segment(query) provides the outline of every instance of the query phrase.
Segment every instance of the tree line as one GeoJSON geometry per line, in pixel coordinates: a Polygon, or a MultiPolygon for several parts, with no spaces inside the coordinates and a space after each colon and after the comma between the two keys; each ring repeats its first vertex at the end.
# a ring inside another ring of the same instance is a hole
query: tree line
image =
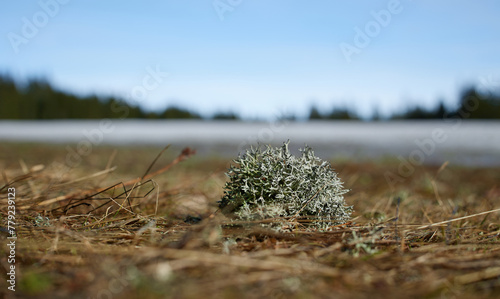
{"type": "Polygon", "coordinates": [[[95,95],[84,97],[54,89],[50,84],[42,80],[31,80],[21,88],[13,79],[5,75],[0,77],[0,119],[16,119],[23,120],[36,119],[40,120],[57,119],[88,119],[119,118],[123,117],[122,109],[118,109],[115,107],[126,107],[128,112],[127,117],[132,118],[157,119],[164,118],[186,118],[199,119],[202,117],[197,114],[177,107],[169,107],[163,111],[159,112],[148,112],[138,106],[129,104],[122,100],[114,97],[98,97],[95,95]]]}
{"type": "MultiPolygon", "coordinates": [[[[156,119],[204,119],[201,115],[187,109],[174,106],[167,107],[162,111],[146,111],[139,106],[133,105],[115,97],[80,96],[55,89],[45,80],[33,79],[21,86],[10,77],[5,75],[0,75],[0,119],[33,120],[66,119],[88,119],[119,118],[123,117],[122,112],[114,107],[120,106],[128,109],[127,118],[156,119]]],[[[455,117],[477,119],[500,119],[500,94],[491,92],[481,93],[474,87],[469,87],[463,91],[458,100],[456,107],[452,109],[448,108],[441,102],[433,109],[426,109],[418,106],[410,108],[401,113],[396,113],[385,119],[441,119],[449,117],[455,117]]],[[[322,112],[312,105],[308,116],[308,120],[360,120],[361,118],[356,112],[346,108],[334,108],[330,111],[322,112]]],[[[237,114],[230,112],[217,112],[208,119],[231,120],[239,120],[240,118],[237,114]]],[[[382,119],[376,113],[371,120],[379,120],[382,119]]],[[[293,116],[287,116],[291,120],[297,119],[293,116]]]]}
{"type": "MultiPolygon", "coordinates": [[[[418,106],[410,107],[405,112],[395,113],[385,119],[390,120],[426,120],[450,118],[477,119],[500,119],[500,92],[479,92],[476,87],[469,87],[464,89],[459,97],[456,107],[452,108],[447,108],[441,100],[434,108],[427,109],[418,106]]],[[[320,113],[316,107],[312,105],[308,118],[311,120],[328,120],[332,119],[351,120],[360,120],[361,118],[356,112],[345,108],[333,108],[330,112],[324,113],[320,113]]],[[[371,120],[381,120],[381,117],[376,113],[372,116],[371,120]]]]}

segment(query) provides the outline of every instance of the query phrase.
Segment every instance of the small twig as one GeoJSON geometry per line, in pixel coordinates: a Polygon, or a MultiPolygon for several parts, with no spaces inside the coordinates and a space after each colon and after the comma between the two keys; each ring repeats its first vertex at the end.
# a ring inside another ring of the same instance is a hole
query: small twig
{"type": "Polygon", "coordinates": [[[434,181],[437,177],[437,175],[445,169],[449,163],[449,161],[445,161],[440,167],[436,173],[435,178],[434,176],[434,181]]]}
{"type": "MultiPolygon", "coordinates": [[[[163,168],[151,174],[147,175],[142,178],[133,179],[129,181],[122,183],[125,186],[130,186],[135,184],[145,179],[151,178],[166,171],[175,165],[190,157],[192,155],[197,151],[192,150],[189,148],[185,148],[177,158],[163,168]]],[[[101,188],[89,190],[82,192],[80,191],[50,199],[38,203],[34,206],[37,207],[44,206],[76,197],[81,197],[88,198],[96,194],[98,194],[111,188],[110,186],[101,188]]],[[[0,192],[4,188],[13,183],[17,181],[28,178],[32,175],[30,174],[22,176],[16,178],[8,184],[0,188],[0,192]]],[[[21,209],[27,209],[31,207],[27,206],[25,207],[21,207],[21,209]]],[[[117,186],[116,184],[111,187],[117,186]]]]}
{"type": "Polygon", "coordinates": [[[39,165],[32,167],[32,168],[29,173],[24,174],[16,177],[10,181],[8,181],[8,179],[5,173],[6,172],[2,172],[4,180],[6,181],[6,184],[0,188],[0,192],[2,192],[2,191],[15,183],[25,180],[30,179],[33,175],[33,174],[42,170],[43,169],[43,165],[39,165]]]}
{"type": "MultiPolygon", "coordinates": [[[[27,179],[28,185],[33,195],[33,197],[37,197],[39,194],[38,190],[37,190],[32,178],[29,178],[27,179]]],[[[22,171],[26,174],[30,173],[30,172],[26,164],[22,158],[21,160],[20,158],[19,163],[21,166],[22,171]]]]}
{"type": "MultiPolygon", "coordinates": [[[[122,184],[124,190],[125,191],[113,197],[114,198],[119,198],[123,195],[125,194],[131,210],[132,210],[133,206],[137,206],[136,205],[132,205],[129,199],[131,194],[135,187],[137,183],[129,190],[128,191],[123,183],[119,183],[107,189],[110,189],[120,184],[122,184]]],[[[92,212],[110,203],[109,197],[104,197],[106,198],[99,198],[107,200],[106,202],[97,207],[90,211],[88,212],[92,212]]],[[[146,193],[143,197],[144,197],[148,195],[155,189],[154,186],[151,190],[146,193]]],[[[151,179],[140,184],[138,185],[143,185],[151,181],[152,183],[151,179]]],[[[88,199],[98,194],[79,200],[82,201],[88,199]]],[[[96,198],[93,199],[96,200],[96,198]]]]}
{"type": "Polygon", "coordinates": [[[117,202],[117,201],[112,198],[109,199],[119,206],[120,209],[124,209],[125,210],[133,215],[135,215],[137,214],[132,211],[126,208],[121,204],[117,202]]]}
{"type": "MultiPolygon", "coordinates": [[[[6,173],[5,174],[5,170],[2,170],[2,177],[5,183],[4,185],[7,185],[9,181],[9,180],[6,173]]],[[[0,192],[2,189],[4,188],[0,189],[0,192]]]]}
{"type": "Polygon", "coordinates": [[[159,201],[159,188],[160,190],[158,183],[153,180],[151,180],[151,181],[156,188],[157,190],[156,194],[155,207],[155,211],[154,215],[156,216],[158,211],[159,201]]]}
{"type": "Polygon", "coordinates": [[[148,179],[153,177],[166,171],[172,167],[173,166],[183,161],[196,153],[196,151],[188,147],[187,147],[182,150],[182,151],[180,155],[169,164],[167,165],[163,168],[151,174],[145,176],[141,178],[141,180],[148,179]]]}
{"type": "MultiPolygon", "coordinates": [[[[448,222],[447,225],[445,235],[445,243],[446,245],[450,245],[451,231],[451,222],[448,222]]],[[[452,213],[452,218],[455,215],[458,209],[458,208],[456,205],[452,213]]]]}
{"type": "Polygon", "coordinates": [[[137,185],[138,184],[134,184],[130,190],[130,192],[127,192],[127,190],[125,186],[123,186],[123,188],[124,192],[121,194],[116,197],[118,197],[124,194],[126,194],[126,199],[129,205],[129,207],[132,211],[132,203],[130,201],[130,197],[132,193],[132,192],[137,185]]]}
{"type": "MultiPolygon", "coordinates": [[[[117,183],[117,184],[104,188],[100,188],[102,189],[95,193],[87,196],[81,199],[76,201],[75,204],[77,204],[87,199],[89,199],[97,195],[113,188],[119,185],[121,183],[117,183]]],[[[65,212],[75,207],[75,205],[74,205],[70,207],[70,203],[71,204],[73,199],[72,198],[68,198],[71,200],[64,206],[64,212],[65,212]]],[[[60,209],[58,208],[57,208],[53,210],[60,209]]]]}
{"type": "MultiPolygon", "coordinates": [[[[169,144],[163,148],[154,159],[150,164],[145,172],[140,179],[139,182],[142,182],[148,174],[154,165],[161,156],[171,145],[169,144]]],[[[139,187],[142,185],[138,185],[136,191],[136,195],[138,195],[140,191],[141,188],[139,187]]],[[[130,203],[129,201],[129,205],[130,207],[130,203]]],[[[131,189],[134,190],[134,188],[131,189]]],[[[135,188],[135,185],[134,186],[135,188]]]]}
{"type": "Polygon", "coordinates": [[[395,232],[396,240],[399,240],[398,228],[399,212],[399,208],[401,200],[401,197],[399,197],[397,198],[396,215],[394,221],[395,228],[395,232]]]}
{"type": "Polygon", "coordinates": [[[75,183],[85,180],[103,175],[113,171],[116,170],[117,167],[116,166],[111,168],[106,168],[106,169],[95,173],[90,175],[73,180],[68,182],[62,183],[56,185],[54,186],[58,187],[75,183]]]}
{"type": "Polygon", "coordinates": [[[463,285],[469,284],[485,280],[497,278],[500,274],[500,267],[490,267],[492,268],[488,268],[475,272],[457,276],[452,280],[456,283],[463,285]]]}
{"type": "Polygon", "coordinates": [[[110,157],[111,158],[109,158],[107,163],[105,169],[107,169],[111,168],[111,165],[115,158],[118,151],[115,148],[110,157]]]}
{"type": "Polygon", "coordinates": [[[428,225],[418,227],[415,229],[422,229],[429,228],[431,227],[449,223],[452,222],[461,220],[474,217],[491,213],[500,211],[500,207],[499,209],[496,209],[488,211],[475,214],[467,216],[457,218],[449,220],[436,223],[428,225]]]}
{"type": "Polygon", "coordinates": [[[156,162],[160,157],[171,145],[170,144],[168,145],[160,151],[160,152],[151,163],[147,169],[146,171],[141,178],[141,182],[144,179],[156,162]]]}

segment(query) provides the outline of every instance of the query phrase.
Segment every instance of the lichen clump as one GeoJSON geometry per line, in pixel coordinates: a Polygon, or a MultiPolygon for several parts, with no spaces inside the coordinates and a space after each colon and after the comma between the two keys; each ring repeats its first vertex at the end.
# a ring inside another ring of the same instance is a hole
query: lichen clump
{"type": "Polygon", "coordinates": [[[285,142],[282,147],[274,148],[268,145],[263,151],[260,146],[246,151],[246,153],[234,160],[235,165],[231,165],[226,175],[230,178],[224,187],[225,191],[219,206],[224,213],[233,213],[242,220],[254,220],[272,218],[281,219],[310,220],[301,222],[313,225],[321,229],[326,229],[330,226],[347,222],[352,212],[352,207],[346,205],[343,196],[348,190],[344,189],[343,184],[329,163],[315,156],[313,150],[307,146],[301,150],[302,155],[298,157],[293,156],[289,151],[288,146],[289,142],[285,142]]]}

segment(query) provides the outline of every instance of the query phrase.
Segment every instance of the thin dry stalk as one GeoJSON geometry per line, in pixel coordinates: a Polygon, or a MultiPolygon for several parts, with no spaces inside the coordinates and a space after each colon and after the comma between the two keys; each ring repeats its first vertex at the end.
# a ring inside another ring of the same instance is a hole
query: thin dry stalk
{"type": "Polygon", "coordinates": [[[457,218],[428,225],[418,227],[415,229],[423,229],[450,223],[453,222],[475,217],[492,213],[500,211],[500,207],[499,209],[496,209],[479,213],[467,216],[457,218]]]}
{"type": "Polygon", "coordinates": [[[488,268],[478,271],[454,277],[453,281],[458,284],[464,285],[473,283],[485,280],[493,279],[499,277],[500,275],[500,267],[488,267],[488,268]]]}
{"type": "Polygon", "coordinates": [[[323,265],[307,261],[299,260],[291,260],[287,258],[277,257],[273,257],[265,259],[258,259],[240,256],[232,256],[182,249],[182,250],[166,248],[157,252],[157,255],[167,258],[182,259],[199,262],[201,264],[214,264],[248,268],[261,270],[264,271],[277,271],[291,273],[301,273],[320,274],[326,276],[335,277],[339,276],[339,270],[332,268],[323,266],[323,265]]]}
{"type": "MultiPolygon", "coordinates": [[[[76,192],[66,195],[64,195],[37,203],[33,208],[35,209],[77,197],[82,198],[88,198],[96,195],[106,191],[118,185],[118,183],[110,187],[105,187],[83,191],[76,192]]],[[[134,179],[121,183],[124,187],[133,185],[138,183],[146,179],[147,180],[168,170],[173,166],[183,161],[193,155],[195,151],[189,148],[185,148],[178,157],[169,164],[161,169],[153,173],[140,178],[134,179]]],[[[19,177],[16,181],[28,178],[31,176],[26,175],[26,177],[19,177]]],[[[26,206],[21,208],[27,209],[31,207],[26,206]]]]}
{"type": "Polygon", "coordinates": [[[115,171],[117,167],[115,166],[115,167],[107,168],[103,170],[90,175],[86,176],[76,179],[66,182],[54,185],[56,187],[61,187],[63,186],[81,182],[82,181],[91,179],[104,175],[108,174],[111,172],[115,171]]]}

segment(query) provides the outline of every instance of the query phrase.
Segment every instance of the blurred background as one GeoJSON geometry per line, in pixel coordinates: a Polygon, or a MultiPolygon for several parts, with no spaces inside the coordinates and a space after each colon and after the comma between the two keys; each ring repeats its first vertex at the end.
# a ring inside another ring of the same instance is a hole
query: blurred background
{"type": "Polygon", "coordinates": [[[248,145],[258,142],[279,144],[288,139],[299,146],[305,143],[317,146],[319,151],[329,158],[336,153],[349,157],[379,157],[388,154],[406,157],[416,150],[424,152],[426,163],[439,163],[449,159],[487,165],[500,165],[500,54],[500,3],[493,0],[480,1],[308,1],[209,0],[201,1],[93,1],[42,0],[3,3],[0,14],[0,141],[68,142],[90,141],[94,145],[106,143],[194,144],[208,152],[225,152],[234,155],[248,145]],[[419,145],[428,138],[435,145],[428,155],[419,145]],[[439,142],[432,137],[436,129],[447,137],[439,142]]]}

